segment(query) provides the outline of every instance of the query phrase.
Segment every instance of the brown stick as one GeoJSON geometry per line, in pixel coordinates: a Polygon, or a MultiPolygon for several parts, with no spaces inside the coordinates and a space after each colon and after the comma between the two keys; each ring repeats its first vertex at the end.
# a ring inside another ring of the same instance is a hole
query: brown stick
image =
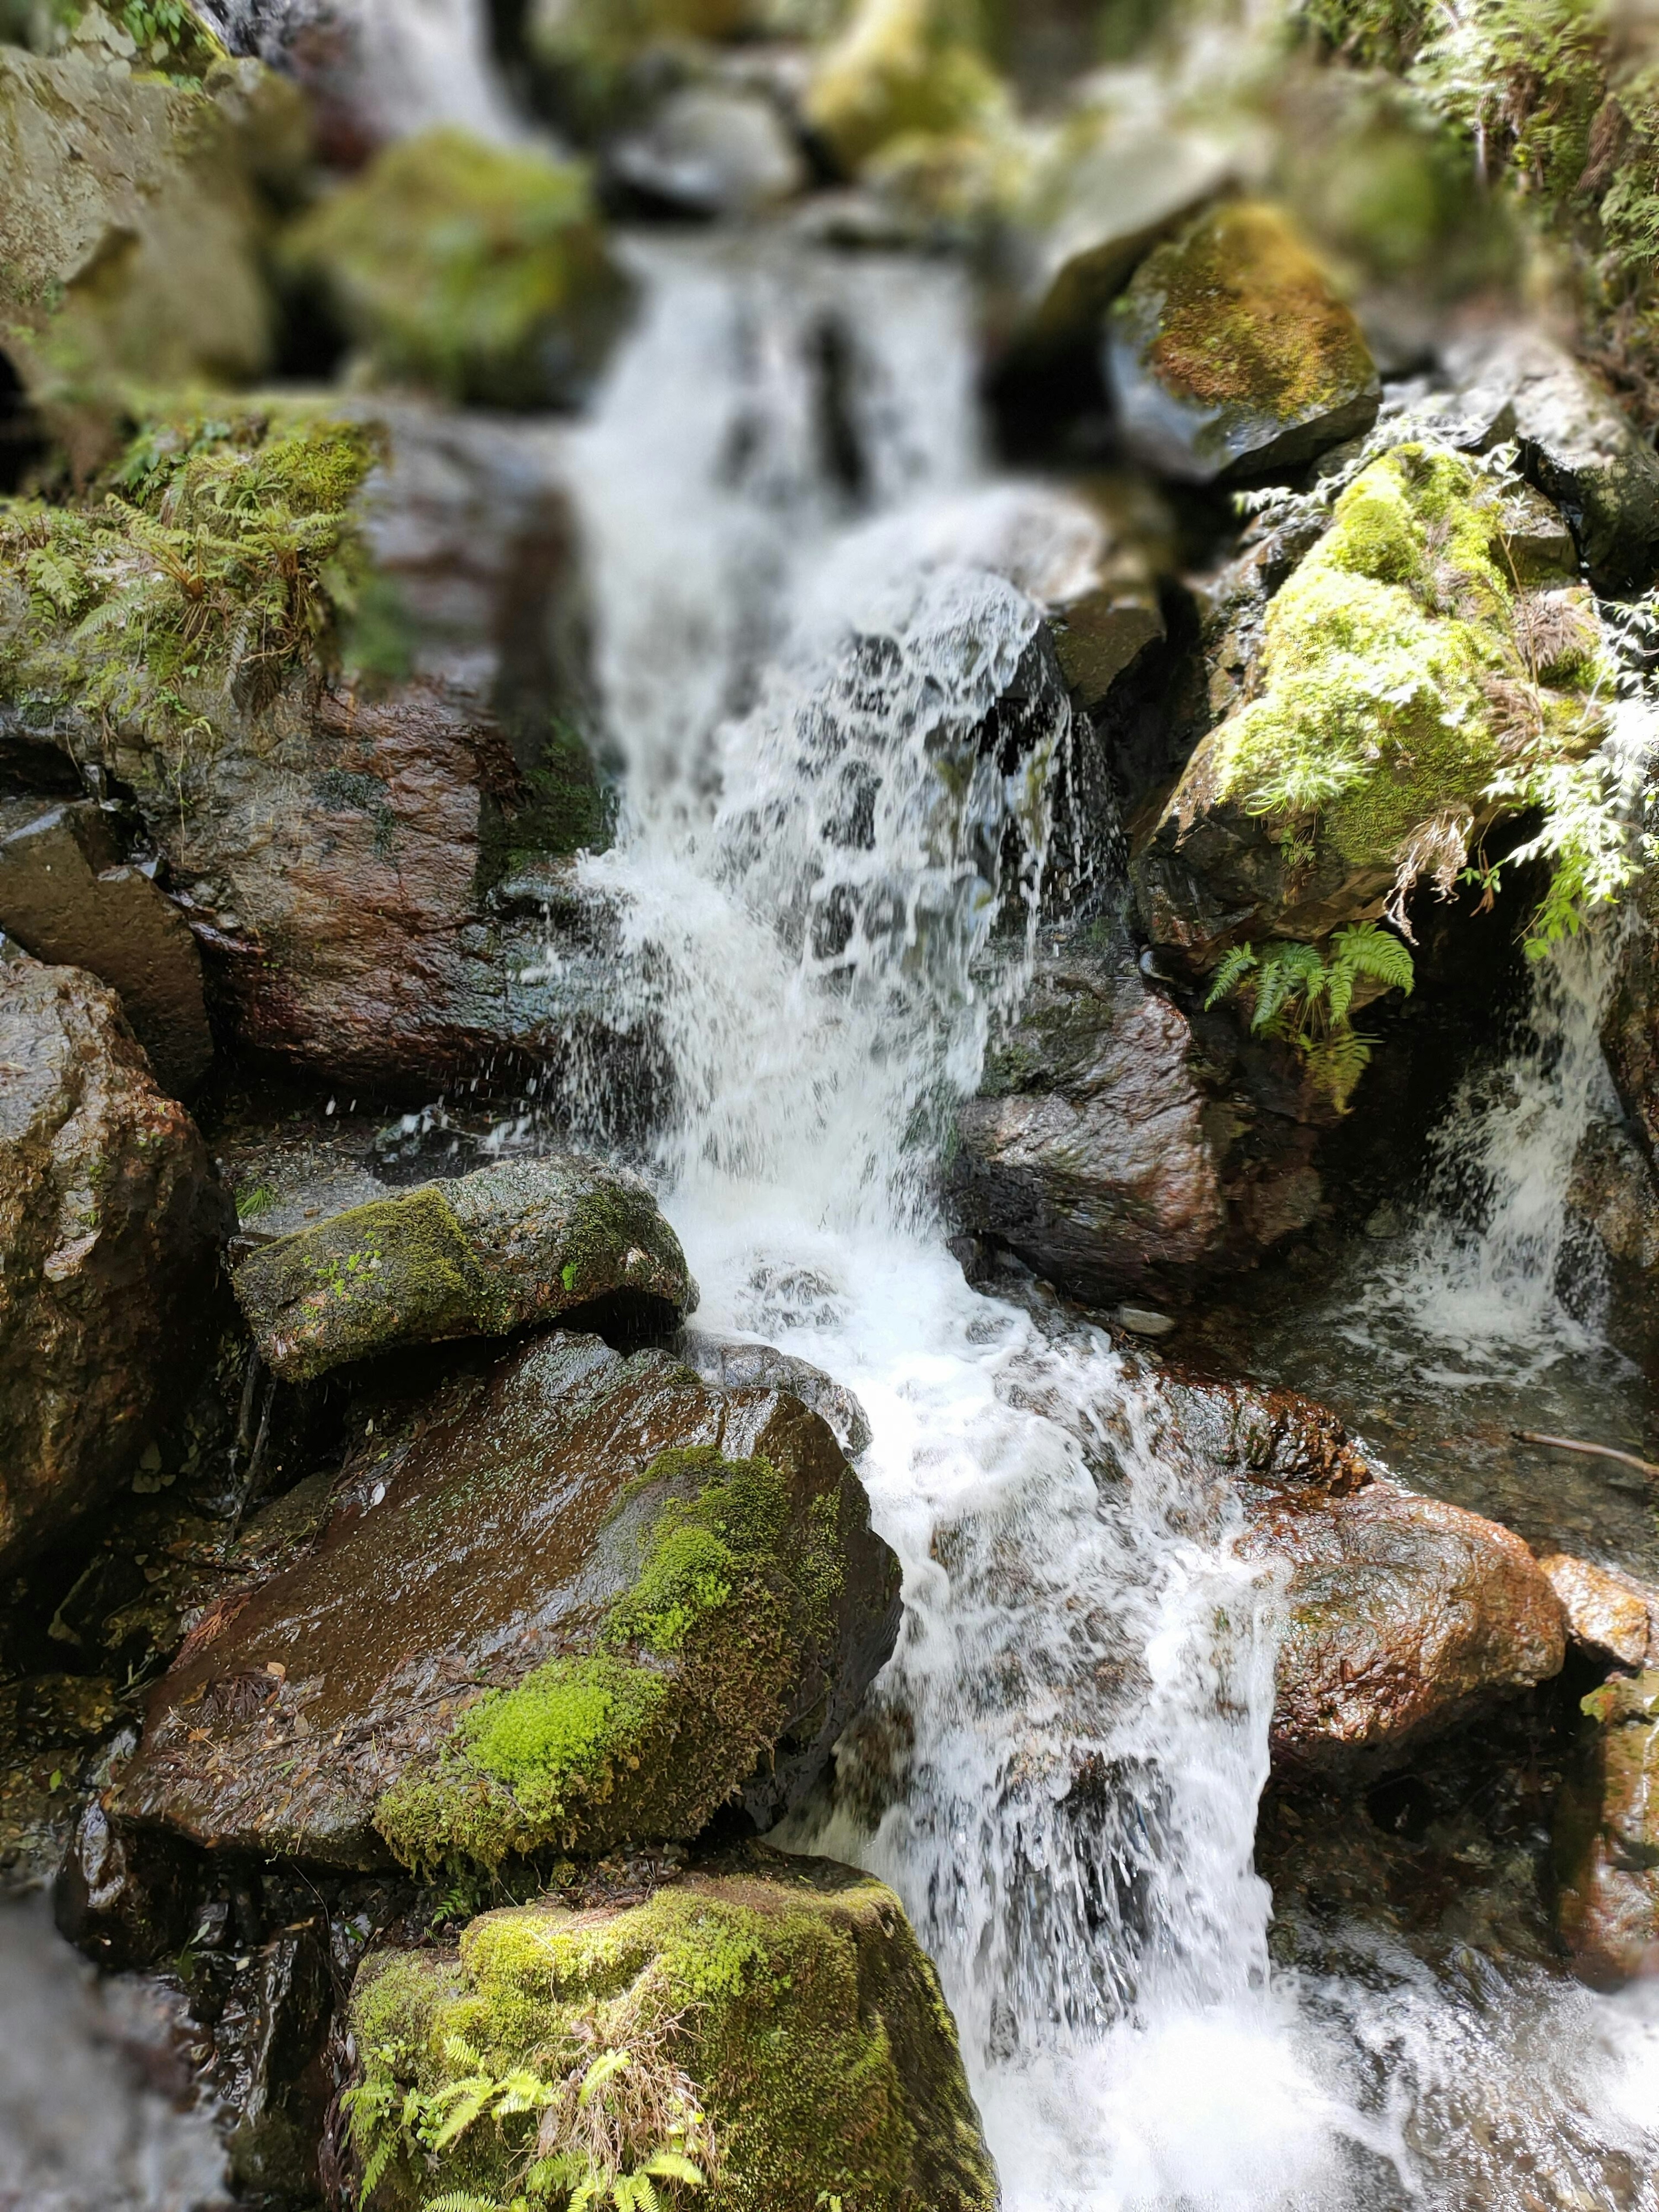
{"type": "Polygon", "coordinates": [[[1628,1466],[1655,1480],[1659,1480],[1659,1465],[1624,1450],[1592,1443],[1540,1433],[1517,1430],[1513,1432],[1518,1440],[1532,1444],[1547,1446],[1590,1456],[1607,1458],[1628,1466]]]}

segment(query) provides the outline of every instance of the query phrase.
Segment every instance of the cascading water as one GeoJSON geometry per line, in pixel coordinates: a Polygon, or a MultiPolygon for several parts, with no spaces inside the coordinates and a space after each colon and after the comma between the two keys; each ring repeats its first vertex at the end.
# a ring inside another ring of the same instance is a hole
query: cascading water
{"type": "Polygon", "coordinates": [[[657,1025],[678,1079],[680,1111],[661,1164],[704,1297],[698,1325],[753,1334],[817,1362],[860,1394],[875,1431],[860,1466],[878,1523],[904,1561],[907,1619],[900,1648],[842,1760],[836,1793],[786,1838],[869,1863],[897,1887],[944,1974],[1012,2209],[1504,2203],[1509,2160],[1559,2133],[1580,2205],[1652,2205],[1651,2182],[1608,2194],[1608,2161],[1643,2155],[1639,2022],[1623,2021],[1616,2060],[1605,2000],[1540,1988],[1510,1994],[1577,2041],[1571,2064],[1538,2060],[1514,2018],[1460,2002],[1407,1956],[1350,1959],[1305,1985],[1269,1970],[1270,1897],[1251,1863],[1273,1692],[1274,1589],[1232,1554],[1230,1500],[1103,1335],[973,1293],[942,1243],[930,1177],[950,1103],[975,1082],[990,1006],[1021,987],[1066,715],[1042,690],[1036,591],[1076,556],[1061,503],[979,477],[962,296],[948,271],[788,256],[733,258],[694,246],[651,254],[652,307],[577,446],[609,732],[625,770],[623,837],[588,872],[627,906],[636,1018],[657,1025]],[[1528,2142],[1466,2138],[1469,2112],[1510,2100],[1528,2142]],[[1011,746],[974,744],[989,708],[1022,702],[1011,746]]]}

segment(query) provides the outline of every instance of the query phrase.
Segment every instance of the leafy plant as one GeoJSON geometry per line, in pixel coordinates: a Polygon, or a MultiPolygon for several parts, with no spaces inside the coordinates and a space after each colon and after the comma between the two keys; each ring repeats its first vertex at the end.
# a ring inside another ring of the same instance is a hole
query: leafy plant
{"type": "Polygon", "coordinates": [[[1217,969],[1206,1004],[1208,1008],[1235,994],[1249,1000],[1252,1031],[1277,1037],[1292,1045],[1305,1062],[1316,1087],[1331,1097],[1339,1112],[1346,1112],[1376,1040],[1354,1030],[1350,1016],[1357,987],[1363,976],[1409,994],[1415,981],[1413,958],[1406,945],[1370,921],[1352,924],[1334,933],[1328,952],[1316,945],[1285,941],[1269,945],[1260,953],[1249,943],[1231,950],[1217,969]]]}

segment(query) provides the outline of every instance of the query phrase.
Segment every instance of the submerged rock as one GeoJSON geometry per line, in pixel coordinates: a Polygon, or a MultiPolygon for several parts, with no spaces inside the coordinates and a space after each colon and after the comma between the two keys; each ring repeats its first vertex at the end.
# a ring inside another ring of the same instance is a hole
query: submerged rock
{"type": "Polygon", "coordinates": [[[1265,205],[1228,203],[1147,257],[1111,313],[1107,360],[1125,439],[1136,456],[1166,475],[1195,483],[1283,471],[1370,428],[1378,410],[1381,384],[1357,323],[1282,215],[1265,205]]]}
{"type": "Polygon", "coordinates": [[[645,1183],[626,1172],[574,1154],[533,1160],[512,1161],[356,1206],[254,1252],[235,1272],[234,1290],[263,1358],[276,1374],[295,1382],[393,1348],[474,1335],[498,1335],[606,1300],[658,1305],[674,1316],[696,1300],[679,1243],[645,1183]]]}
{"type": "Polygon", "coordinates": [[[325,278],[374,380],[428,386],[458,404],[528,408],[578,402],[595,381],[629,313],[632,289],[610,254],[592,205],[586,170],[532,148],[494,145],[456,127],[441,127],[389,145],[362,175],[338,189],[299,226],[288,247],[295,264],[325,278]]]}
{"type": "Polygon", "coordinates": [[[216,1847],[276,1851],[339,1865],[485,1863],[545,1847],[599,1854],[622,1840],[690,1836],[733,1797],[764,1827],[800,1799],[892,1643],[897,1626],[898,1565],[869,1528],[867,1503],[828,1428],[794,1398],[778,1390],[712,1389],[659,1352],[623,1359],[593,1338],[552,1334],[483,1374],[459,1377],[400,1430],[363,1440],[348,1467],[340,1508],[316,1555],[269,1583],[161,1684],[119,1801],[123,1818],[164,1826],[216,1847]]]}
{"type": "Polygon", "coordinates": [[[174,1095],[188,1097],[207,1073],[213,1057],[198,947],[181,912],[140,868],[125,864],[104,809],[88,801],[51,808],[0,839],[0,930],[34,957],[46,963],[84,969],[114,989],[161,1085],[174,1095]]]}
{"type": "Polygon", "coordinates": [[[96,1508],[125,1480],[155,1431],[179,1404],[194,1378],[198,1328],[234,1217],[196,1127],[183,1108],[161,1095],[111,992],[80,970],[22,962],[0,967],[0,1565],[11,1566],[96,1508]]]}
{"type": "Polygon", "coordinates": [[[1593,602],[1566,577],[1541,568],[1549,545],[1532,500],[1516,503],[1457,453],[1420,442],[1400,447],[1367,466],[1338,498],[1329,526],[1267,605],[1256,664],[1219,693],[1226,717],[1201,740],[1136,854],[1132,870],[1142,915],[1153,939],[1206,967],[1226,945],[1261,933],[1310,939],[1380,909],[1422,875],[1453,881],[1470,842],[1501,810],[1492,787],[1506,768],[1521,792],[1527,776],[1587,756],[1605,732],[1597,693],[1606,674],[1593,602]],[[1512,534],[1522,539],[1526,564],[1510,552],[1512,534]]]}
{"type": "Polygon", "coordinates": [[[1558,1923],[1562,1937],[1585,1978],[1606,1985],[1659,1969],[1659,1668],[1613,1680],[1582,1700],[1588,1727],[1577,1772],[1564,1789],[1558,1804],[1554,1842],[1558,1881],[1558,1923]]]}
{"type": "Polygon", "coordinates": [[[893,1893],[871,1876],[828,1861],[753,1850],[695,1869],[639,1904],[574,1911],[549,1901],[485,1914],[464,1930],[457,1955],[380,1954],[359,1970],[349,2014],[368,2089],[355,2132],[361,2155],[386,2146],[390,2160],[371,2203],[394,2212],[436,2185],[501,2195],[532,2142],[547,2155],[567,2151],[600,2183],[670,2148],[699,2172],[709,2212],[806,2212],[842,2198],[874,2212],[993,2212],[999,2191],[939,1984],[893,1893]],[[527,2066],[537,2079],[523,2117],[453,2133],[434,2176],[404,2113],[442,2099],[477,2054],[476,2072],[498,2079],[527,2066]],[[615,2162],[592,2154],[597,2107],[615,2162]]]}

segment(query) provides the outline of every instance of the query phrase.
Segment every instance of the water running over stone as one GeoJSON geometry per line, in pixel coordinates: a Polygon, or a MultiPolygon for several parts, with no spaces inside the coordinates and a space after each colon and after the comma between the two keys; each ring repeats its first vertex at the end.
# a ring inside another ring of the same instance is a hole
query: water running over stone
{"type": "Polygon", "coordinates": [[[1569,2141],[1578,2204],[1649,2204],[1650,2182],[1617,2183],[1642,2148],[1639,2089],[1612,2051],[1615,2011],[1576,1989],[1446,1986],[1411,1958],[1344,1954],[1316,1981],[1269,1970],[1270,1898],[1251,1863],[1273,1692],[1274,1590],[1232,1555],[1231,1504],[1158,1396],[1094,1330],[973,1293],[944,1245],[930,1194],[947,1106],[975,1082],[989,1006],[1020,988],[1068,731],[1063,696],[1046,679],[1039,609],[1018,586],[1065,562],[1065,525],[1007,531],[1008,489],[977,480],[959,294],[945,274],[799,259],[735,266],[698,247],[651,256],[654,303],[583,439],[580,477],[609,733],[625,770],[624,836],[590,872],[629,905],[636,1018],[658,1025],[678,1083],[679,1114],[661,1163],[704,1300],[698,1326],[760,1336],[818,1363],[859,1394],[875,1431],[860,1465],[879,1528],[903,1559],[908,1617],[900,1650],[843,1753],[836,1796],[783,1839],[861,1860],[894,1881],[945,1977],[1012,2208],[1507,2203],[1524,2142],[1468,2136],[1474,2112],[1515,2106],[1523,2135],[1569,2141]],[[1543,2009],[1554,2024],[1537,2058],[1519,2023],[1543,2009]]]}

